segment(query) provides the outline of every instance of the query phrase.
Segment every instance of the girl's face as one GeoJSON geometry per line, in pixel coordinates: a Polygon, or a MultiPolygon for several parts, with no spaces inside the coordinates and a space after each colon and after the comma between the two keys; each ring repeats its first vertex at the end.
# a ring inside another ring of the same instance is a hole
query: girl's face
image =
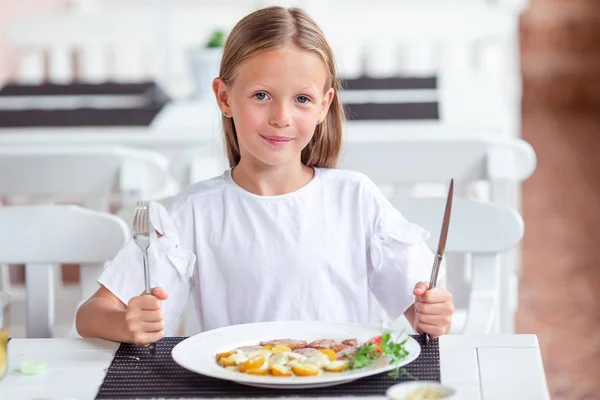
{"type": "Polygon", "coordinates": [[[258,163],[267,166],[279,166],[291,163],[300,163],[301,152],[310,141],[314,133],[317,123],[325,118],[334,94],[333,87],[324,92],[328,75],[325,65],[317,54],[290,46],[262,51],[239,65],[233,83],[227,86],[219,78],[212,84],[221,110],[234,119],[242,162],[258,163]]]}

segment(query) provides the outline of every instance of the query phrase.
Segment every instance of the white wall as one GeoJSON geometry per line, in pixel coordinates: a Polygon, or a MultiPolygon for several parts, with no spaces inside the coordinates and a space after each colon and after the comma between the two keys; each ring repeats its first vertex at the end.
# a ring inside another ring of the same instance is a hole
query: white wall
{"type": "Polygon", "coordinates": [[[10,78],[15,76],[18,66],[18,53],[6,43],[4,29],[11,21],[22,16],[48,10],[65,8],[66,4],[66,0],[0,0],[0,84],[10,78]]]}

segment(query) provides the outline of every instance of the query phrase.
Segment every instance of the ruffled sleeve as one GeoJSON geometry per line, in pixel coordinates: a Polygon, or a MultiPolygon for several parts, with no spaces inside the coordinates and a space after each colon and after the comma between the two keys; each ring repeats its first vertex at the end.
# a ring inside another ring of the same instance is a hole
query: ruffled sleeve
{"type": "MultiPolygon", "coordinates": [[[[160,203],[151,203],[150,210],[150,221],[155,230],[162,235],[159,239],[155,233],[151,239],[151,248],[153,238],[158,243],[155,247],[154,256],[158,259],[164,258],[164,262],[171,265],[178,273],[181,279],[186,280],[192,278],[194,265],[196,258],[194,254],[189,251],[185,250],[181,247],[178,233],[169,217],[165,208],[160,203]]],[[[163,261],[158,261],[157,265],[163,261]]]]}
{"type": "MultiPolygon", "coordinates": [[[[192,286],[192,279],[196,258],[194,253],[181,247],[179,234],[167,212],[161,204],[154,202],[150,202],[150,223],[153,228],[150,233],[150,244],[148,250],[148,255],[152,287],[162,287],[167,293],[169,298],[162,303],[166,335],[170,334],[176,326],[177,321],[181,315],[189,298],[192,286]],[[156,232],[160,233],[163,237],[158,238],[156,232]]],[[[139,295],[145,291],[143,260],[142,253],[132,238],[105,268],[97,282],[104,286],[126,305],[132,297],[139,295]]]]}
{"type": "Polygon", "coordinates": [[[414,302],[413,290],[417,282],[429,280],[433,259],[433,254],[424,242],[429,238],[429,233],[421,227],[406,220],[399,211],[392,206],[382,195],[378,200],[376,213],[375,230],[369,241],[369,268],[368,273],[369,285],[374,296],[392,319],[400,317],[414,302]]]}

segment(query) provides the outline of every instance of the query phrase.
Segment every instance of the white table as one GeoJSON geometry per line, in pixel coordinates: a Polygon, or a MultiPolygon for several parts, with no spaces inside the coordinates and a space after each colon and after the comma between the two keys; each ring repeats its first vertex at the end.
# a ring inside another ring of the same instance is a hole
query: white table
{"type": "MultiPolygon", "coordinates": [[[[536,335],[467,336],[444,336],[440,341],[441,372],[442,382],[458,389],[462,399],[502,400],[511,399],[544,400],[549,398],[542,361],[536,335]]],[[[5,400],[34,400],[49,399],[60,400],[75,399],[82,400],[94,398],[119,344],[96,339],[14,339],[9,343],[9,371],[0,385],[0,399],[5,400]],[[18,368],[22,359],[41,358],[47,362],[47,372],[42,375],[26,376],[19,373],[18,368]]],[[[356,397],[356,400],[381,400],[385,397],[356,397]]],[[[354,398],[344,397],[349,400],[354,398]]]]}

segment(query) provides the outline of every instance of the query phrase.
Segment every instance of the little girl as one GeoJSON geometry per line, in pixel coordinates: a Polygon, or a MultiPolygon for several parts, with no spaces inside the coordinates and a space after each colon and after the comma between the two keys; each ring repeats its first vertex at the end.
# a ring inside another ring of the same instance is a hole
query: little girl
{"type": "Polygon", "coordinates": [[[224,47],[219,77],[214,80],[213,88],[222,117],[230,169],[218,177],[192,185],[173,199],[167,210],[155,202],[151,206],[151,220],[154,230],[149,251],[153,292],[145,296],[141,253],[133,242],[128,243],[100,275],[100,289],[78,309],[76,321],[79,335],[144,345],[155,342],[173,330],[192,292],[204,330],[235,324],[275,320],[315,320],[368,323],[371,292],[392,319],[404,314],[415,330],[436,337],[448,333],[453,309],[451,294],[439,288],[427,290],[433,257],[424,242],[428,234],[421,228],[406,221],[366,176],[356,172],[334,169],[340,151],[344,118],[333,54],[319,27],[304,11],[271,6],[249,14],[233,28],[224,47]]]}

